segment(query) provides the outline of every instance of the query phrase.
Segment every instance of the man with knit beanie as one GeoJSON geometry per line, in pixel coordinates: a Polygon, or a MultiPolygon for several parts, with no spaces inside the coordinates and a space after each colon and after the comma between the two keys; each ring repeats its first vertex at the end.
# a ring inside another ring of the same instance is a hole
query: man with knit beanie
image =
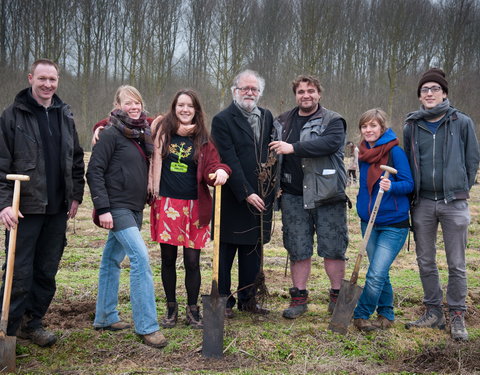
{"type": "Polygon", "coordinates": [[[469,340],[464,317],[466,309],[465,301],[467,293],[465,251],[466,253],[467,231],[470,220],[468,204],[469,192],[474,183],[480,159],[479,146],[475,132],[475,126],[471,118],[451,106],[448,97],[448,84],[444,71],[433,67],[423,74],[418,85],[417,94],[421,103],[420,110],[408,114],[404,127],[404,148],[408,156],[415,184],[411,211],[417,258],[424,294],[425,312],[418,320],[406,323],[406,328],[423,327],[444,329],[446,324],[442,307],[443,297],[436,260],[436,246],[438,223],[441,224],[449,274],[446,297],[450,316],[451,337],[456,340],[469,340]]]}

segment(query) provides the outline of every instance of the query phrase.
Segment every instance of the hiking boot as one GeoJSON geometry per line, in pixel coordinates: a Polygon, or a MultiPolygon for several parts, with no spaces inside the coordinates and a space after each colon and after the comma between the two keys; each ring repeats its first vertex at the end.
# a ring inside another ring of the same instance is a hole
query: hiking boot
{"type": "Polygon", "coordinates": [[[194,329],[203,329],[202,314],[201,316],[200,310],[198,305],[188,305],[186,309],[186,324],[191,326],[194,329]]]}
{"type": "Polygon", "coordinates": [[[308,290],[302,291],[301,292],[298,288],[294,287],[289,289],[289,291],[291,298],[290,306],[284,310],[282,316],[288,319],[294,319],[298,317],[307,311],[308,307],[308,290]]]}
{"type": "Polygon", "coordinates": [[[167,310],[165,316],[162,320],[160,324],[163,328],[172,328],[176,325],[178,318],[178,304],[175,302],[167,302],[167,310]]]}
{"type": "Polygon", "coordinates": [[[463,311],[457,310],[455,311],[450,311],[450,321],[451,335],[452,339],[459,341],[468,341],[468,333],[466,329],[464,316],[465,312],[463,311]]]}
{"type": "Polygon", "coordinates": [[[394,321],[392,320],[390,320],[385,317],[381,315],[378,315],[376,320],[372,322],[372,326],[376,327],[377,329],[381,329],[383,330],[388,329],[393,327],[394,323],[394,321]]]}
{"type": "Polygon", "coordinates": [[[339,290],[336,290],[331,289],[330,288],[329,295],[328,313],[332,315],[338,298],[339,292],[339,290]]]}
{"type": "Polygon", "coordinates": [[[167,341],[163,334],[159,331],[155,331],[155,332],[148,334],[144,335],[140,335],[144,344],[155,348],[162,348],[166,346],[168,342],[167,341]]]}
{"type": "Polygon", "coordinates": [[[102,330],[117,331],[126,329],[131,328],[131,325],[128,323],[122,321],[118,321],[118,322],[111,324],[112,325],[102,327],[98,326],[94,327],[96,331],[97,330],[100,331],[102,330]]]}
{"type": "Polygon", "coordinates": [[[50,347],[55,343],[57,339],[54,333],[50,331],[46,330],[42,327],[40,327],[33,329],[28,329],[24,328],[18,331],[17,336],[23,339],[29,339],[35,344],[41,347],[50,347]]]}
{"type": "Polygon", "coordinates": [[[406,323],[404,328],[409,329],[414,327],[423,328],[432,328],[445,329],[446,321],[441,306],[427,306],[425,312],[418,320],[406,323]]]}
{"type": "Polygon", "coordinates": [[[226,307],[225,310],[225,318],[229,319],[233,319],[235,315],[235,314],[232,308],[228,307],[226,307]]]}
{"type": "Polygon", "coordinates": [[[368,319],[364,319],[358,318],[359,319],[354,319],[354,326],[359,330],[363,332],[369,332],[379,329],[371,323],[368,319]]]}

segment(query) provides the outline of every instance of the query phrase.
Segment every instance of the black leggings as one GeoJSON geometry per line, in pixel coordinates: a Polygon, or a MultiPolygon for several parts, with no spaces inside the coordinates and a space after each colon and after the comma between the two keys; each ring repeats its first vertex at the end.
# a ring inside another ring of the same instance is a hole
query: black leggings
{"type": "MultiPolygon", "coordinates": [[[[188,305],[197,305],[201,281],[200,264],[199,266],[200,254],[200,249],[184,248],[183,254],[184,256],[185,278],[185,283],[187,294],[187,301],[188,305]]],[[[177,246],[162,243],[160,244],[162,261],[161,270],[162,281],[167,301],[168,302],[176,302],[176,263],[178,248],[177,246]]]]}

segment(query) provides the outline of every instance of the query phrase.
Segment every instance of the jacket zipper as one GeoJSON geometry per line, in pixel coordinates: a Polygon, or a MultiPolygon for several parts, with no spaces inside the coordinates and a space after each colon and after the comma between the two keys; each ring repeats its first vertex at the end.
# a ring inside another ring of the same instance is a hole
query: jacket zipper
{"type": "Polygon", "coordinates": [[[45,108],[46,117],[47,121],[47,124],[50,136],[52,136],[52,131],[50,125],[49,117],[49,113],[48,108],[45,108]]]}

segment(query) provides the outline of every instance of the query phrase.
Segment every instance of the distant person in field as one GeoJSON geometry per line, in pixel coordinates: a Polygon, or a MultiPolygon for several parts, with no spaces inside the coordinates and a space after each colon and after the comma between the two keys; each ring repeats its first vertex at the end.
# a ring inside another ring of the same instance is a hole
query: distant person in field
{"type": "Polygon", "coordinates": [[[320,101],[323,90],[318,79],[308,75],[301,75],[291,83],[297,104],[295,108],[280,115],[275,121],[282,129],[282,140],[270,142],[270,148],[280,155],[281,175],[280,184],[282,194],[280,204],[282,213],[283,241],[291,260],[291,275],[293,286],[289,290],[291,298],[290,306],[283,311],[283,318],[295,319],[307,311],[308,295],[307,284],[311,271],[311,260],[313,253],[314,237],[316,233],[318,255],[324,258],[324,267],[330,283],[328,312],[332,314],[345,271],[345,254],[348,243],[348,234],[346,213],[347,199],[345,192],[346,182],[346,172],[343,159],[346,133],[346,122],[341,115],[321,106],[320,101]]]}
{"type": "Polygon", "coordinates": [[[271,140],[273,117],[269,110],[259,107],[257,104],[263,93],[265,86],[265,81],[256,71],[246,70],[235,76],[231,89],[233,100],[229,106],[215,116],[212,121],[212,136],[222,159],[232,170],[229,180],[222,190],[219,268],[219,292],[230,297],[227,301],[225,313],[227,318],[234,318],[233,307],[237,301],[231,292],[231,271],[235,257],[238,251],[238,309],[256,314],[265,314],[269,312],[258,304],[256,282],[259,276],[263,244],[270,242],[273,206],[273,190],[263,197],[261,191],[270,181],[260,181],[259,174],[262,163],[266,163],[269,155],[268,144],[271,140]],[[261,213],[263,217],[263,234],[261,230],[261,213]]]}
{"type": "Polygon", "coordinates": [[[347,170],[348,174],[347,179],[347,185],[356,185],[357,181],[358,159],[359,148],[352,142],[350,141],[346,143],[345,152],[345,163],[347,170]]]}
{"type": "Polygon", "coordinates": [[[438,224],[442,226],[443,238],[448,268],[448,281],[446,297],[450,316],[451,338],[458,340],[468,340],[468,334],[465,324],[466,299],[467,291],[466,260],[465,256],[470,215],[468,205],[469,192],[475,180],[480,158],[478,141],[472,119],[452,106],[448,98],[448,83],[444,72],[436,67],[427,71],[421,76],[417,89],[417,95],[421,104],[420,109],[407,115],[404,127],[404,147],[409,160],[415,184],[411,211],[416,247],[417,260],[424,293],[425,312],[418,320],[407,323],[405,328],[424,327],[444,329],[446,324],[442,306],[443,296],[436,259],[436,247],[438,224]]]}
{"type": "Polygon", "coordinates": [[[414,184],[407,157],[402,149],[398,146],[399,141],[393,130],[389,128],[387,115],[382,109],[371,109],[360,116],[359,127],[362,139],[359,152],[360,182],[356,206],[358,214],[361,220],[361,229],[364,236],[379,190],[383,189],[384,193],[366,249],[369,261],[369,266],[363,291],[354,312],[354,326],[363,331],[369,331],[377,329],[386,329],[393,326],[395,316],[393,308],[394,296],[389,274],[390,267],[403,246],[409,231],[409,201],[408,194],[412,192],[414,184]],[[396,169],[398,173],[390,175],[388,179],[383,176],[380,165],[387,165],[396,169]],[[378,318],[372,323],[369,319],[376,310],[378,318]]]}
{"type": "MultiPolygon", "coordinates": [[[[18,225],[12,292],[7,335],[30,339],[37,345],[44,347],[53,345],[57,340],[54,333],[45,329],[42,320],[48,309],[56,290],[55,278],[66,243],[67,219],[76,217],[77,209],[82,200],[85,185],[83,151],[79,144],[75,123],[69,106],[62,101],[56,94],[59,82],[59,67],[52,60],[40,59],[32,64],[28,77],[30,87],[19,92],[15,98],[14,103],[3,112],[0,118],[0,218],[7,230],[6,237],[6,246],[8,250],[8,231],[18,225]],[[15,217],[12,210],[13,182],[6,180],[6,174],[21,174],[30,176],[30,181],[21,184],[19,219],[15,217]]],[[[3,285],[0,299],[3,299],[3,285]]]]}
{"type": "Polygon", "coordinates": [[[168,112],[163,116],[157,117],[152,124],[154,151],[149,173],[149,193],[154,199],[151,207],[150,222],[151,236],[153,240],[160,243],[162,264],[161,269],[162,281],[167,300],[167,312],[160,324],[165,328],[172,328],[176,325],[178,317],[178,304],[176,296],[177,273],[176,266],[178,247],[183,246],[183,260],[185,268],[185,284],[187,295],[186,324],[195,329],[203,329],[203,324],[198,299],[201,284],[200,261],[201,250],[210,239],[210,223],[212,215],[212,200],[208,186],[224,185],[232,171],[226,164],[222,164],[217,151],[209,136],[205,121],[205,117],[196,91],[185,89],[176,92],[168,112]]]}
{"type": "Polygon", "coordinates": [[[121,320],[117,308],[121,263],[127,255],[130,262],[130,291],[133,319],[136,333],[140,336],[145,344],[157,348],[161,348],[167,345],[167,341],[159,329],[156,307],[153,278],[149,260],[148,250],[140,232],[145,204],[147,200],[147,186],[149,161],[154,147],[149,125],[146,119],[142,97],[136,88],[127,85],[119,87],[115,95],[114,106],[107,125],[93,148],[87,171],[87,178],[96,212],[99,216],[100,226],[109,230],[108,237],[103,253],[99,274],[98,292],[94,325],[95,329],[116,331],[130,328],[130,324],[121,320]]]}

